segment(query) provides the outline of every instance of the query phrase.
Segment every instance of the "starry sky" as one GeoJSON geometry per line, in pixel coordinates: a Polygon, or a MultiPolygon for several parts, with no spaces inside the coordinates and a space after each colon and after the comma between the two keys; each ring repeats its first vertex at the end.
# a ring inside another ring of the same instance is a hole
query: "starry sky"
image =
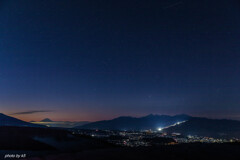
{"type": "Polygon", "coordinates": [[[219,118],[240,119],[240,2],[236,0],[144,0],[123,0],[119,1],[105,0],[84,0],[80,1],[66,0],[0,0],[0,112],[28,121],[33,120],[40,120],[46,117],[55,120],[62,120],[77,121],[86,120],[93,121],[113,118],[119,116],[143,116],[151,113],[156,114],[167,114],[171,115],[184,113],[196,116],[203,116],[213,118],[219,118]]]}

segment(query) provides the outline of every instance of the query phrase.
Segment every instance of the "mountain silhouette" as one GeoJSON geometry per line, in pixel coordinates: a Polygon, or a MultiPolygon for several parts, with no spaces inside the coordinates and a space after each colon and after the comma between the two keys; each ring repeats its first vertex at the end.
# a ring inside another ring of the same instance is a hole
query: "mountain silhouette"
{"type": "Polygon", "coordinates": [[[47,118],[44,119],[39,122],[53,122],[51,119],[47,118]]]}
{"type": "Polygon", "coordinates": [[[173,116],[163,115],[156,115],[150,114],[150,115],[143,117],[138,118],[134,117],[124,116],[120,117],[110,120],[99,121],[80,126],[76,128],[87,129],[92,129],[111,130],[146,130],[150,129],[154,130],[175,124],[175,123],[185,121],[189,119],[191,117],[187,115],[177,115],[173,116]]]}
{"type": "Polygon", "coordinates": [[[42,120],[38,122],[39,121],[31,121],[30,123],[43,125],[49,127],[65,128],[73,128],[77,126],[81,126],[90,123],[87,121],[78,121],[80,122],[76,121],[52,121],[51,119],[47,118],[46,118],[42,120]]]}
{"type": "Polygon", "coordinates": [[[45,126],[30,123],[23,121],[13,117],[8,116],[4,114],[0,113],[0,126],[10,126],[25,127],[43,127],[45,126]]]}
{"type": "Polygon", "coordinates": [[[187,121],[186,122],[176,126],[170,127],[164,130],[166,132],[173,133],[171,132],[176,132],[181,133],[185,135],[196,135],[201,136],[220,137],[225,137],[227,138],[236,137],[240,138],[240,121],[235,120],[219,119],[212,119],[196,117],[192,117],[187,121]]]}

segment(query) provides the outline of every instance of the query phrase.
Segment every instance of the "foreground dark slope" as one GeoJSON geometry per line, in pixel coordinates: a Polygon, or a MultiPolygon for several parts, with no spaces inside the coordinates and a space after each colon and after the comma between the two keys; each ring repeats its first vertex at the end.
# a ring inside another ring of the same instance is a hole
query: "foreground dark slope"
{"type": "Polygon", "coordinates": [[[10,126],[25,127],[44,127],[46,126],[40,125],[34,124],[23,121],[9,116],[5,115],[1,113],[0,114],[0,126],[10,126]]]}
{"type": "Polygon", "coordinates": [[[76,128],[87,129],[93,129],[112,130],[142,130],[151,129],[155,130],[160,127],[163,127],[171,125],[175,123],[187,120],[191,117],[190,116],[184,115],[169,116],[165,115],[152,115],[152,114],[147,116],[138,118],[132,117],[121,117],[111,120],[100,121],[91,123],[81,126],[80,126],[76,128]]]}
{"type": "Polygon", "coordinates": [[[239,152],[240,148],[240,144],[203,144],[197,143],[195,144],[188,144],[174,145],[154,147],[136,148],[129,148],[125,147],[119,148],[115,148],[96,150],[90,150],[82,152],[72,153],[62,153],[57,155],[53,155],[47,156],[43,158],[30,158],[26,160],[47,160],[104,160],[216,160],[239,160],[240,153],[239,152]]]}
{"type": "Polygon", "coordinates": [[[57,154],[73,152],[79,152],[85,150],[98,149],[111,148],[115,146],[106,142],[101,142],[103,141],[88,136],[74,135],[70,132],[64,129],[58,128],[50,128],[28,127],[20,127],[4,126],[0,126],[0,159],[4,159],[5,154],[16,153],[23,153],[28,157],[52,154],[57,154]]]}
{"type": "Polygon", "coordinates": [[[232,137],[236,137],[240,138],[240,121],[232,120],[220,119],[222,120],[214,119],[202,118],[198,118],[194,117],[196,118],[192,118],[186,122],[179,125],[174,126],[164,130],[165,131],[170,133],[174,132],[178,132],[187,135],[197,135],[202,136],[221,137],[227,137],[231,138],[232,137]]]}

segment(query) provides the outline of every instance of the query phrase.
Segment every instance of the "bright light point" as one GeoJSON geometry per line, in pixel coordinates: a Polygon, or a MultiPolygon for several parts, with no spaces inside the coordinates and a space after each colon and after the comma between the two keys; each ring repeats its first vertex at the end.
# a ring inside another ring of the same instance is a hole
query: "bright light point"
{"type": "Polygon", "coordinates": [[[158,131],[162,131],[162,128],[158,128],[158,131]]]}

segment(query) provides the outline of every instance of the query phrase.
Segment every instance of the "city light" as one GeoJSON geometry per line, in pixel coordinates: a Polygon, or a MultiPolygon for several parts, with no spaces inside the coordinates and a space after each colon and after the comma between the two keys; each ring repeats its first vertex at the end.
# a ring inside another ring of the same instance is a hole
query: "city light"
{"type": "Polygon", "coordinates": [[[158,131],[162,131],[163,128],[158,128],[158,131]]]}

